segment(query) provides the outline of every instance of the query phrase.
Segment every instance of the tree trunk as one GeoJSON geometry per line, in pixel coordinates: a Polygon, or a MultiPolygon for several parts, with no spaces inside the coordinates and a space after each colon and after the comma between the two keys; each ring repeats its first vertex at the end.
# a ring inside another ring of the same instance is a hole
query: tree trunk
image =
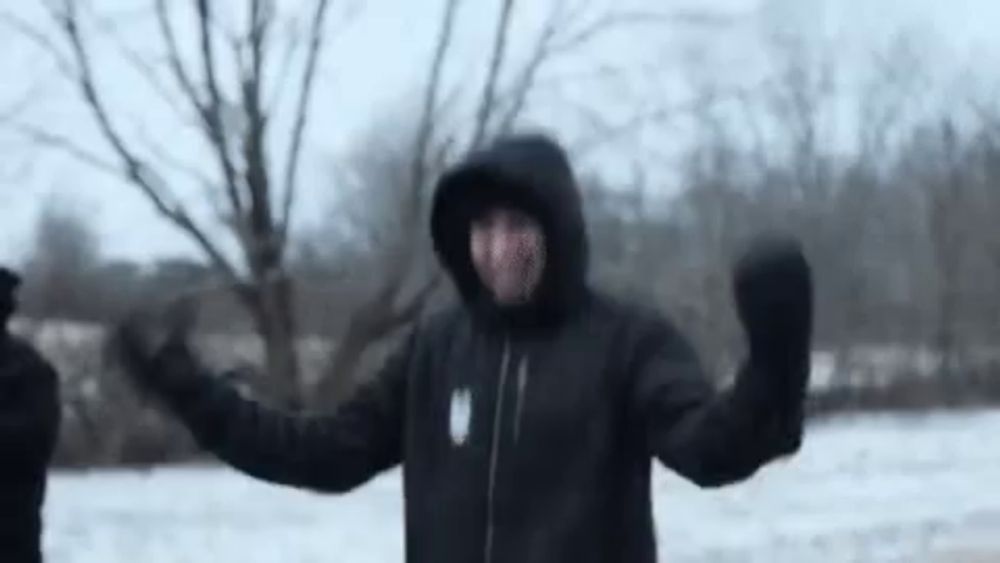
{"type": "MultiPolygon", "coordinates": [[[[955,319],[955,310],[954,295],[950,279],[945,282],[945,287],[940,290],[939,301],[938,321],[935,342],[939,358],[939,374],[946,382],[953,382],[957,376],[956,356],[955,319]]],[[[951,277],[946,272],[945,276],[951,277]]]]}
{"type": "Polygon", "coordinates": [[[955,208],[950,204],[954,197],[954,186],[937,186],[938,193],[932,194],[931,206],[932,245],[936,282],[936,322],[934,338],[934,344],[939,357],[938,376],[946,381],[951,382],[955,376],[955,353],[956,341],[955,334],[956,304],[955,293],[959,242],[955,235],[955,208]]]}
{"type": "Polygon", "coordinates": [[[359,372],[364,362],[365,354],[397,333],[416,319],[436,286],[439,278],[435,277],[404,306],[400,308],[393,307],[393,294],[397,292],[399,286],[395,284],[388,285],[370,301],[355,311],[342,334],[322,376],[309,395],[313,406],[328,407],[335,406],[349,397],[362,376],[359,372]]]}
{"type": "Polygon", "coordinates": [[[326,372],[319,382],[311,395],[316,405],[327,407],[334,406],[342,402],[351,394],[358,380],[358,372],[365,354],[374,339],[355,326],[350,326],[344,333],[326,372]]]}
{"type": "Polygon", "coordinates": [[[303,406],[299,361],[296,348],[296,329],[293,314],[293,291],[288,278],[283,276],[272,280],[262,280],[259,284],[254,297],[253,310],[257,333],[263,343],[264,351],[265,376],[260,383],[267,398],[282,407],[297,410],[303,406]]]}

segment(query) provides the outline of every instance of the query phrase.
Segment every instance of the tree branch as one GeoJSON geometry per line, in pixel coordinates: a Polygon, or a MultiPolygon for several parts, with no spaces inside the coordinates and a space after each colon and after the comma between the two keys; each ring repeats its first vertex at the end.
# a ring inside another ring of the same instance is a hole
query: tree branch
{"type": "Polygon", "coordinates": [[[535,46],[531,57],[521,73],[510,95],[512,99],[506,112],[501,116],[498,126],[498,134],[503,135],[510,133],[516,121],[523,111],[528,95],[532,88],[538,73],[543,64],[550,54],[552,42],[558,29],[558,24],[563,18],[563,8],[566,2],[560,1],[547,19],[541,35],[535,46]]]}
{"type": "MultiPolygon", "coordinates": [[[[202,60],[202,72],[209,94],[209,101],[207,105],[208,112],[213,122],[221,129],[222,123],[221,115],[222,107],[222,99],[215,67],[214,45],[211,28],[212,15],[210,9],[209,0],[195,0],[198,15],[200,48],[202,60]]],[[[222,134],[223,140],[226,135],[222,134]]]]}
{"type": "MultiPolygon", "coordinates": [[[[586,142],[581,143],[578,150],[583,153],[596,149],[629,133],[640,127],[672,121],[679,116],[704,107],[706,100],[706,96],[699,96],[694,99],[675,105],[637,112],[631,117],[616,124],[602,124],[597,128],[602,129],[586,142]]],[[[735,88],[725,94],[713,93],[708,97],[708,101],[718,101],[723,96],[734,98],[744,95],[747,90],[742,88],[735,88]]]]}
{"type": "Polygon", "coordinates": [[[245,134],[243,150],[246,169],[245,182],[250,194],[250,217],[251,227],[258,241],[267,245],[269,250],[273,245],[271,215],[268,174],[266,166],[265,141],[267,118],[262,111],[261,88],[263,79],[264,47],[267,35],[269,16],[263,10],[262,0],[251,0],[249,30],[247,38],[247,46],[249,50],[249,64],[241,78],[241,86],[244,110],[249,122],[249,126],[245,134]]]}
{"type": "Polygon", "coordinates": [[[408,301],[408,303],[396,308],[386,322],[390,331],[409,323],[415,319],[420,313],[435,290],[439,287],[442,277],[440,270],[436,270],[435,272],[425,283],[408,301]]]}
{"type": "Polygon", "coordinates": [[[27,22],[8,12],[0,12],[0,23],[5,24],[12,29],[29,40],[42,49],[52,57],[59,70],[68,78],[74,81],[76,80],[76,72],[70,60],[60,50],[52,40],[44,33],[27,22]]]}
{"type": "Polygon", "coordinates": [[[123,39],[115,32],[114,22],[108,22],[107,26],[102,29],[105,35],[115,43],[125,61],[145,80],[156,95],[174,111],[183,121],[188,121],[190,117],[182,108],[174,92],[170,91],[157,74],[156,70],[134,49],[127,45],[123,39]]]}
{"type": "Polygon", "coordinates": [[[579,30],[562,38],[551,46],[552,54],[561,54],[577,48],[584,44],[592,41],[599,36],[621,27],[635,25],[653,25],[685,23],[690,23],[692,17],[690,13],[683,12],[676,14],[651,11],[629,11],[625,12],[614,12],[606,14],[579,30]]]}
{"type": "Polygon", "coordinates": [[[379,303],[389,304],[382,315],[378,315],[371,319],[368,336],[373,340],[379,340],[388,336],[397,329],[413,321],[423,310],[429,298],[438,287],[442,278],[440,272],[435,272],[417,291],[406,303],[400,306],[393,307],[392,303],[402,286],[394,288],[391,293],[379,294],[377,298],[388,299],[379,303]]]}
{"type": "Polygon", "coordinates": [[[144,128],[139,127],[139,138],[153,156],[157,159],[164,165],[173,169],[179,173],[183,174],[203,187],[206,192],[215,192],[216,188],[216,184],[207,176],[196,167],[169,153],[165,147],[154,139],[144,128]]]}
{"type": "Polygon", "coordinates": [[[279,106],[283,97],[283,93],[287,90],[286,85],[290,82],[289,77],[293,66],[292,61],[303,43],[303,38],[302,34],[297,33],[297,29],[296,21],[292,20],[289,24],[288,42],[280,59],[277,74],[268,103],[268,113],[274,114],[279,106]]]}
{"type": "Polygon", "coordinates": [[[497,85],[506,53],[506,48],[512,13],[514,5],[514,0],[503,0],[500,16],[498,20],[496,35],[488,71],[485,81],[482,95],[476,118],[475,128],[470,145],[471,150],[477,149],[482,143],[486,135],[489,122],[492,117],[495,107],[495,100],[497,85]]]}
{"type": "Polygon", "coordinates": [[[424,95],[411,169],[410,192],[413,199],[412,206],[418,215],[422,205],[421,196],[427,176],[428,153],[434,131],[435,118],[441,86],[443,68],[452,40],[457,10],[461,0],[447,0],[438,39],[435,49],[424,95]]]}
{"type": "MultiPolygon", "coordinates": [[[[295,18],[288,23],[285,35],[290,39],[283,53],[276,78],[273,82],[273,87],[267,103],[269,113],[274,114],[280,105],[284,95],[288,90],[287,86],[293,82],[289,77],[294,67],[293,60],[307,38],[305,33],[299,33],[298,25],[299,19],[295,18]]],[[[348,7],[341,17],[334,21],[334,25],[328,26],[324,21],[325,33],[329,36],[337,37],[340,27],[348,25],[357,15],[359,11],[359,3],[348,3],[348,7]]]]}
{"type": "Polygon", "coordinates": [[[16,116],[22,115],[39,97],[41,92],[48,81],[52,77],[46,76],[42,76],[35,80],[25,92],[10,104],[0,110],[0,123],[12,122],[16,116]]]}
{"type": "Polygon", "coordinates": [[[180,53],[167,10],[166,0],[156,0],[155,8],[159,29],[167,50],[167,60],[170,68],[182,90],[195,111],[204,119],[205,113],[204,104],[190,76],[180,57],[180,53]]]}
{"type": "Polygon", "coordinates": [[[676,23],[678,19],[686,21],[694,16],[681,14],[666,14],[654,12],[628,12],[608,13],[574,32],[568,31],[585,15],[587,3],[577,6],[577,9],[567,12],[565,0],[557,3],[547,18],[541,35],[536,43],[531,56],[511,89],[503,98],[510,98],[505,110],[499,119],[496,131],[500,135],[509,133],[525,108],[528,97],[536,85],[538,75],[544,65],[554,58],[580,48],[603,34],[625,26],[640,24],[676,23]]]}
{"type": "MultiPolygon", "coordinates": [[[[22,123],[8,123],[13,129],[30,141],[59,150],[64,153],[87,165],[116,177],[120,177],[121,171],[117,165],[98,156],[63,136],[53,133],[22,123]]],[[[8,120],[0,119],[0,124],[8,120]]]]}
{"type": "Polygon", "coordinates": [[[312,21],[307,59],[301,81],[301,85],[292,135],[292,141],[284,176],[284,196],[282,204],[282,212],[279,222],[279,244],[283,249],[287,244],[292,209],[297,188],[297,178],[300,156],[316,70],[318,65],[319,56],[324,40],[324,24],[329,5],[329,0],[318,0],[312,21]]]}
{"type": "Polygon", "coordinates": [[[999,112],[980,100],[971,98],[967,98],[964,105],[968,106],[976,116],[986,127],[992,134],[1000,136],[1000,117],[998,117],[999,112]]]}
{"type": "MultiPolygon", "coordinates": [[[[166,0],[156,0],[155,9],[160,32],[166,47],[168,64],[178,84],[189,102],[199,116],[210,145],[214,148],[223,171],[227,195],[235,214],[241,218],[243,211],[243,205],[235,181],[235,173],[225,147],[218,142],[220,138],[225,141],[217,111],[213,112],[209,102],[204,101],[194,83],[191,74],[182,61],[176,37],[168,15],[166,0]]],[[[207,29],[207,21],[201,29],[207,29]]]]}
{"type": "Polygon", "coordinates": [[[234,283],[238,283],[239,277],[235,269],[205,233],[195,222],[178,200],[170,204],[164,199],[162,178],[154,172],[131,152],[112,123],[105,106],[96,89],[89,55],[86,50],[80,34],[75,3],[71,1],[66,3],[65,11],[61,14],[53,13],[70,42],[78,71],[79,81],[78,83],[85,101],[95,118],[104,137],[111,145],[122,162],[126,178],[143,192],[159,212],[191,235],[209,256],[218,269],[234,283]]]}
{"type": "Polygon", "coordinates": [[[737,94],[737,98],[743,108],[743,112],[752,140],[752,145],[750,152],[760,172],[763,173],[768,170],[769,166],[767,147],[762,129],[756,112],[752,106],[750,97],[746,92],[737,94]]]}
{"type": "Polygon", "coordinates": [[[222,117],[223,103],[215,68],[214,44],[212,40],[211,23],[212,19],[209,0],[195,0],[198,15],[200,35],[200,45],[204,77],[209,94],[209,102],[204,106],[203,117],[210,140],[215,148],[219,162],[224,174],[226,189],[236,217],[242,218],[244,213],[244,203],[241,198],[236,180],[236,174],[222,117]]]}

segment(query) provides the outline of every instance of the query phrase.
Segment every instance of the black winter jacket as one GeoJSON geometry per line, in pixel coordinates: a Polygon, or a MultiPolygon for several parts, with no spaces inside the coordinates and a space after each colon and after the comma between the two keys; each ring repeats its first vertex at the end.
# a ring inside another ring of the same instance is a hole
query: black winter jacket
{"type": "Polygon", "coordinates": [[[656,558],[650,490],[652,458],[700,486],[713,487],[744,480],[769,461],[798,450],[802,432],[802,391],[809,371],[805,362],[746,363],[732,389],[718,393],[706,378],[689,344],[661,314],[615,301],[589,288],[585,281],[587,245],[579,192],[563,150],[544,137],[516,137],[473,156],[442,179],[435,196],[431,227],[438,255],[463,297],[463,303],[424,322],[353,398],[332,414],[295,416],[274,411],[241,396],[217,380],[199,376],[165,394],[201,445],[235,468],[263,480],[325,492],[347,492],[388,469],[402,463],[405,495],[406,561],[413,563],[569,563],[654,562],[656,558]],[[539,218],[546,236],[548,263],[535,301],[516,309],[499,309],[486,299],[470,263],[468,245],[469,217],[483,206],[499,202],[517,206],[539,218]]]}
{"type": "Polygon", "coordinates": [[[4,334],[0,336],[0,461],[0,561],[14,563],[37,563],[41,561],[42,509],[45,495],[48,466],[56,444],[61,416],[58,379],[54,369],[28,345],[4,334]]]}

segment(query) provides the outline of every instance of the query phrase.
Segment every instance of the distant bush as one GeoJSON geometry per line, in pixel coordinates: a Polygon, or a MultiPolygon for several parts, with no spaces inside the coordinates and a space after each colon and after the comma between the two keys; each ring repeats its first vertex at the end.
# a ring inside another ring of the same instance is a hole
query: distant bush
{"type": "Polygon", "coordinates": [[[924,377],[916,376],[900,377],[880,386],[863,386],[831,388],[813,394],[809,400],[808,411],[814,416],[824,416],[851,411],[920,411],[933,409],[993,407],[1000,406],[1000,364],[992,364],[963,372],[951,377],[924,377]]]}
{"type": "MultiPolygon", "coordinates": [[[[14,331],[30,339],[56,367],[61,376],[64,420],[54,464],[64,467],[80,467],[155,464],[205,458],[184,428],[144,397],[140,397],[103,352],[104,330],[99,325],[65,322],[36,322],[19,319],[14,324],[14,331]]],[[[813,359],[813,383],[808,404],[809,414],[820,417],[858,411],[915,411],[939,408],[965,408],[1000,404],[1000,361],[992,355],[984,355],[989,361],[967,363],[965,369],[947,378],[935,375],[936,358],[924,351],[872,346],[859,348],[840,361],[830,352],[816,352],[813,359]]],[[[220,372],[260,364],[261,356],[260,344],[250,335],[207,334],[196,337],[196,345],[207,363],[220,372]]],[[[300,338],[299,349],[307,382],[316,380],[330,351],[330,343],[316,337],[300,338]]],[[[232,382],[251,394],[255,386],[253,380],[238,378],[232,382]]]]}

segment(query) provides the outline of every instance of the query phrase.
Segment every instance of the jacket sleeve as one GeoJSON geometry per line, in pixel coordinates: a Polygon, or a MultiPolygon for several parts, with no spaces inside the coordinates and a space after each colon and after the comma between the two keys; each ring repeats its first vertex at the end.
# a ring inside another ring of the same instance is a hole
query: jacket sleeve
{"type": "Polygon", "coordinates": [[[232,467],[250,476],[270,482],[325,492],[347,492],[401,462],[403,421],[405,417],[407,379],[413,346],[411,340],[392,355],[377,375],[359,388],[353,397],[331,414],[290,414],[273,409],[246,397],[218,378],[198,377],[196,387],[168,398],[169,405],[189,430],[199,445],[232,467]]]}
{"type": "Polygon", "coordinates": [[[747,362],[741,368],[732,387],[724,391],[717,391],[707,378],[693,349],[674,327],[664,320],[655,323],[641,336],[637,349],[631,398],[634,416],[639,423],[649,449],[665,466],[701,487],[716,487],[740,481],[752,476],[761,466],[779,457],[795,453],[800,448],[803,422],[803,387],[808,371],[808,366],[771,368],[747,362]]]}
{"type": "Polygon", "coordinates": [[[57,442],[61,416],[58,375],[52,367],[32,350],[20,345],[4,359],[0,374],[0,448],[13,459],[26,461],[47,466],[57,442]]]}

